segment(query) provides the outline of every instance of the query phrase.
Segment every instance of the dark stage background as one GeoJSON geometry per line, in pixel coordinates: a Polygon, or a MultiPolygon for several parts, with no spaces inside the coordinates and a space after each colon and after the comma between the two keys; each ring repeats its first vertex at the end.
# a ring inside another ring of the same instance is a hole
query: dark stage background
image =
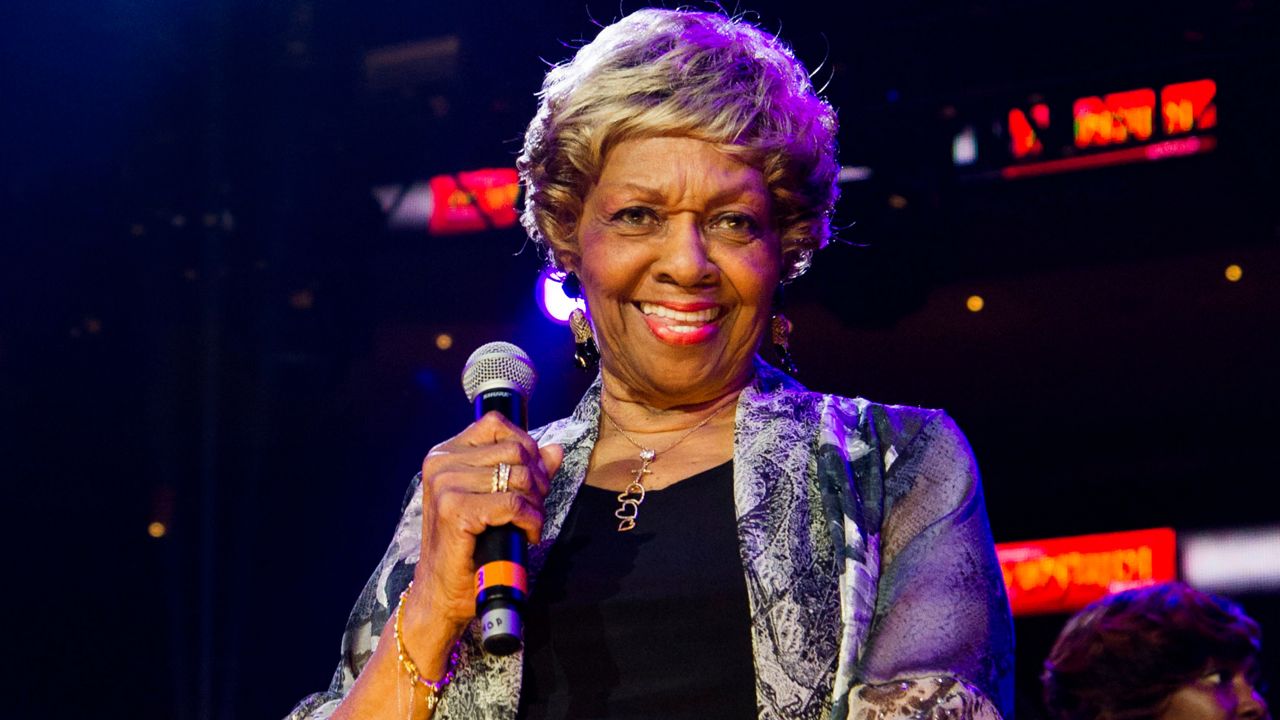
{"type": "MultiPolygon", "coordinates": [[[[568,333],[542,317],[531,294],[539,262],[516,228],[447,237],[390,228],[370,189],[468,169],[511,166],[545,66],[620,12],[616,3],[104,0],[15,4],[0,9],[0,153],[0,442],[9,592],[6,717],[258,718],[283,716],[299,698],[328,684],[348,608],[385,547],[407,482],[428,449],[470,421],[457,378],[466,355],[481,342],[508,338],[529,350],[542,374],[530,411],[535,424],[563,415],[587,382],[570,368],[568,333]],[[370,52],[422,40],[432,49],[421,62],[380,67],[370,52]]],[[[1277,190],[1277,4],[1270,0],[1093,4],[1040,0],[947,3],[753,3],[763,26],[783,31],[840,111],[843,164],[872,168],[870,180],[846,183],[839,218],[845,243],[828,248],[791,292],[797,360],[810,387],[885,401],[947,408],[968,432],[984,472],[988,507],[997,541],[1163,526],[1189,531],[1274,524],[1280,236],[1277,190]],[[951,138],[967,123],[983,134],[1012,107],[1071,98],[1207,77],[1218,80],[1218,148],[1207,154],[1007,182],[977,177],[951,165],[951,138]],[[981,313],[965,309],[974,293],[987,301],[981,313]],[[1223,278],[1232,262],[1244,270],[1238,283],[1223,278]]],[[[1040,718],[1035,672],[1064,616],[1019,619],[1019,717],[1040,718]]],[[[1275,593],[1238,596],[1270,637],[1268,677],[1276,678],[1280,604],[1275,593]]]]}

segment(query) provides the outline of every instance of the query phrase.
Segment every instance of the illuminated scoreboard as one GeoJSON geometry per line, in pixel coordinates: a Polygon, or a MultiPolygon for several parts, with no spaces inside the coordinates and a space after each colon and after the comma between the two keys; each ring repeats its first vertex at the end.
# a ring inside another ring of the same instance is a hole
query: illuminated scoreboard
{"type": "Polygon", "coordinates": [[[1206,78],[1154,87],[1133,88],[1075,98],[1071,103],[1034,102],[1026,106],[1010,108],[993,128],[990,136],[980,143],[972,125],[966,127],[952,139],[952,161],[958,167],[986,170],[982,174],[1012,179],[1113,165],[1158,160],[1209,152],[1217,145],[1213,130],[1217,127],[1216,82],[1206,78]]]}

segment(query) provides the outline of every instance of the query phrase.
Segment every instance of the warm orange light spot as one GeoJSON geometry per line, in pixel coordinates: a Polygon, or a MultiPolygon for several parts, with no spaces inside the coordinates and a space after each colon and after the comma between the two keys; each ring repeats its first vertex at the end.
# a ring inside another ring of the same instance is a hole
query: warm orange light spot
{"type": "Polygon", "coordinates": [[[968,310],[975,313],[981,311],[985,306],[985,299],[979,295],[970,295],[966,301],[966,306],[968,310]]]}
{"type": "Polygon", "coordinates": [[[454,340],[451,335],[447,333],[440,333],[435,338],[435,345],[440,350],[449,350],[453,345],[454,340]]]}
{"type": "Polygon", "coordinates": [[[148,525],[148,535],[153,538],[161,538],[165,536],[167,532],[167,528],[165,524],[155,520],[148,525]]]}
{"type": "Polygon", "coordinates": [[[1231,282],[1238,282],[1242,277],[1242,269],[1240,265],[1232,264],[1226,267],[1224,274],[1227,280],[1231,282]]]}
{"type": "Polygon", "coordinates": [[[906,208],[908,204],[907,200],[904,196],[897,194],[892,194],[888,200],[888,204],[893,208],[899,210],[906,208]]]}
{"type": "Polygon", "coordinates": [[[305,289],[294,292],[290,297],[289,302],[290,306],[298,310],[308,310],[312,308],[315,300],[314,294],[310,289],[305,289]]]}

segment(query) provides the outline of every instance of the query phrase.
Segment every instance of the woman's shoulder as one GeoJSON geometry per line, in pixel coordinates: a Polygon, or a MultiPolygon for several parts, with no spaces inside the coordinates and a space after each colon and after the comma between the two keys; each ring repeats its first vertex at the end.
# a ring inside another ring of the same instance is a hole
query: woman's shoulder
{"type": "Polygon", "coordinates": [[[948,436],[961,434],[955,422],[944,409],[906,405],[881,403],[858,397],[848,399],[838,398],[860,408],[860,426],[884,440],[889,440],[901,447],[910,444],[918,438],[934,436],[940,434],[948,436]]]}
{"type": "Polygon", "coordinates": [[[847,396],[808,389],[793,378],[770,366],[764,365],[758,372],[754,401],[771,407],[775,413],[784,407],[799,416],[808,415],[830,430],[845,430],[866,438],[873,437],[881,444],[905,447],[918,437],[938,435],[961,436],[959,429],[944,409],[878,402],[861,396],[847,396]]]}

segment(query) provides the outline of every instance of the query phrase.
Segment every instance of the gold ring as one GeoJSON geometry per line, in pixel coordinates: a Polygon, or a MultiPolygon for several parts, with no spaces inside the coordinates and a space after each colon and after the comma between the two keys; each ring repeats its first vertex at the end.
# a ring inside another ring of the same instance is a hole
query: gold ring
{"type": "Polygon", "coordinates": [[[507,492],[509,488],[509,483],[511,470],[511,466],[505,463],[499,462],[494,468],[492,478],[491,492],[496,493],[507,492]]]}

